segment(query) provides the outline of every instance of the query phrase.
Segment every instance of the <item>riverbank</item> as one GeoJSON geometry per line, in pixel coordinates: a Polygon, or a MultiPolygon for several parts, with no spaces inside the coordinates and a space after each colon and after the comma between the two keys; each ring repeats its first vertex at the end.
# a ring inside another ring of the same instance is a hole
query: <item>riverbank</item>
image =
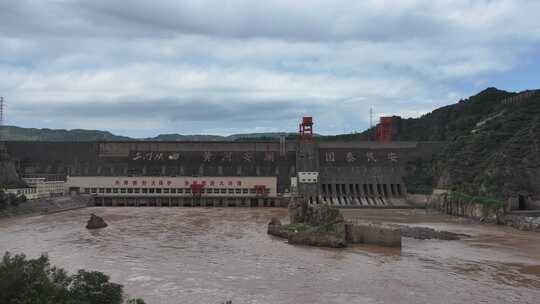
{"type": "Polygon", "coordinates": [[[0,210],[0,218],[6,218],[35,215],[44,214],[52,214],[65,211],[74,210],[87,207],[88,203],[88,197],[72,196],[65,196],[61,197],[56,197],[43,199],[31,200],[21,203],[17,206],[9,206],[5,209],[0,210]]]}
{"type": "Polygon", "coordinates": [[[478,197],[474,197],[461,193],[451,192],[435,197],[430,206],[432,208],[446,214],[478,220],[482,222],[493,223],[509,226],[520,230],[540,232],[540,211],[536,210],[522,211],[512,211],[510,205],[493,199],[478,197]]]}

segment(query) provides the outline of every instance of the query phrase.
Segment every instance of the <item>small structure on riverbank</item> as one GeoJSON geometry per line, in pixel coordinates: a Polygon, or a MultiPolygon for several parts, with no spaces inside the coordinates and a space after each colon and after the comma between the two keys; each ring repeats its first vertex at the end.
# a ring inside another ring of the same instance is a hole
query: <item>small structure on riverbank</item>
{"type": "Polygon", "coordinates": [[[108,226],[104,219],[94,214],[91,214],[91,216],[87,223],[86,228],[89,229],[99,229],[104,228],[108,226]]]}
{"type": "Polygon", "coordinates": [[[306,200],[299,198],[292,198],[289,207],[290,225],[282,225],[278,219],[273,218],[268,227],[268,234],[284,238],[291,244],[306,245],[322,247],[342,248],[354,243],[361,243],[374,244],[392,247],[401,247],[401,236],[399,228],[384,225],[367,223],[359,224],[347,223],[338,209],[327,204],[315,205],[308,205],[306,200]]]}

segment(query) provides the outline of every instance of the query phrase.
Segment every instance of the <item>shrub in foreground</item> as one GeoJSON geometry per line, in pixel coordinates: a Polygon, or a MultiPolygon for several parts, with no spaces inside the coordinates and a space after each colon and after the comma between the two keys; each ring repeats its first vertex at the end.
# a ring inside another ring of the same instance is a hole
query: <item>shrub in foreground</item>
{"type": "MultiPolygon", "coordinates": [[[[46,304],[120,304],[124,302],[123,286],[109,281],[109,277],[101,272],[80,270],[75,275],[70,275],[63,269],[51,266],[47,256],[43,255],[36,259],[28,259],[22,254],[12,256],[6,252],[0,264],[0,303],[27,304],[35,303],[46,304]]],[[[131,304],[145,304],[142,299],[132,299],[125,302],[131,304]]]]}

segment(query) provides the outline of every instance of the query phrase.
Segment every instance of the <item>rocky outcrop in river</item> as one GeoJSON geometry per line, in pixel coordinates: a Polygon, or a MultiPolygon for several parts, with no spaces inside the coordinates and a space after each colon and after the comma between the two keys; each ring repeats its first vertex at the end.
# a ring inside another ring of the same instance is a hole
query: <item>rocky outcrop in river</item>
{"type": "Polygon", "coordinates": [[[282,225],[281,221],[278,219],[274,217],[274,219],[273,217],[268,225],[267,234],[277,236],[283,238],[288,238],[289,234],[289,232],[288,225],[282,225]]]}
{"type": "Polygon", "coordinates": [[[399,227],[393,227],[385,225],[368,223],[359,223],[345,222],[344,218],[339,209],[326,204],[316,205],[309,205],[304,200],[297,198],[293,198],[289,205],[289,213],[291,224],[287,225],[282,225],[278,219],[273,218],[268,226],[268,234],[284,238],[291,244],[338,248],[342,248],[352,243],[360,243],[373,244],[391,247],[401,247],[401,236],[399,227]]]}
{"type": "Polygon", "coordinates": [[[268,234],[288,239],[289,244],[307,245],[325,247],[341,248],[347,246],[346,237],[346,230],[344,220],[338,209],[325,204],[324,205],[308,206],[307,202],[301,199],[293,198],[289,205],[289,213],[291,225],[282,225],[278,219],[273,218],[268,226],[268,234]]]}
{"type": "Polygon", "coordinates": [[[108,226],[104,219],[94,214],[91,214],[91,216],[87,223],[86,228],[89,229],[97,229],[104,228],[108,226]]]}

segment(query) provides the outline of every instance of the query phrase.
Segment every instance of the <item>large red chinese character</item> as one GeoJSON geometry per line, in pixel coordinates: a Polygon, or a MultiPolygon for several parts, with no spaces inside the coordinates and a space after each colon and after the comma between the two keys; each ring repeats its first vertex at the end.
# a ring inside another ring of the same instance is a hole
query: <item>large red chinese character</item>
{"type": "Polygon", "coordinates": [[[118,180],[116,180],[115,183],[115,185],[120,185],[120,181],[118,180]]]}
{"type": "Polygon", "coordinates": [[[185,181],[184,185],[185,183],[185,186],[189,186],[190,185],[189,181],[185,181]]]}
{"type": "Polygon", "coordinates": [[[124,185],[129,185],[129,181],[128,180],[124,180],[124,185]]]}
{"type": "Polygon", "coordinates": [[[152,186],[155,186],[156,185],[155,180],[152,180],[151,183],[152,186]]]}
{"type": "Polygon", "coordinates": [[[215,184],[215,183],[212,179],[210,182],[210,186],[214,186],[215,184]]]}
{"type": "Polygon", "coordinates": [[[142,183],[143,186],[146,186],[147,185],[147,181],[145,180],[143,180],[142,183]]]}
{"type": "Polygon", "coordinates": [[[167,185],[169,186],[173,183],[171,181],[167,181],[167,185]]]}
{"type": "Polygon", "coordinates": [[[133,186],[137,186],[137,181],[135,180],[133,180],[132,183],[133,186]]]}
{"type": "Polygon", "coordinates": [[[232,181],[228,181],[227,185],[228,183],[228,186],[232,186],[233,184],[233,182],[232,181]]]}
{"type": "Polygon", "coordinates": [[[241,181],[237,181],[237,186],[241,186],[242,184],[242,182],[241,181]]]}
{"type": "Polygon", "coordinates": [[[160,186],[164,186],[162,185],[164,184],[162,180],[160,180],[159,183],[160,186]]]}

